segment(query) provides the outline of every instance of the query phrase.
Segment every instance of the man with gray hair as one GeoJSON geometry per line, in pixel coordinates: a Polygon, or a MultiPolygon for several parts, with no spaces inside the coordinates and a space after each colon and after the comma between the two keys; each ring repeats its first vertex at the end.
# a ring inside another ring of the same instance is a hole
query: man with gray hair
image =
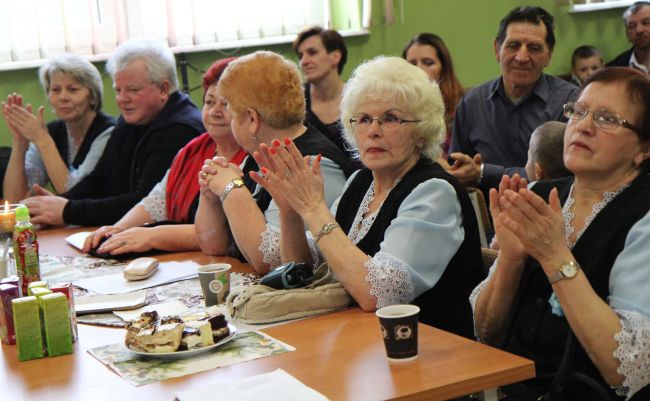
{"type": "Polygon", "coordinates": [[[70,224],[89,226],[113,224],[149,192],[154,185],[161,180],[179,149],[196,136],[205,131],[201,118],[201,113],[186,95],[178,91],[175,59],[169,48],[159,42],[143,39],[132,39],[120,45],[108,60],[106,68],[113,80],[117,104],[121,112],[118,122],[101,158],[93,171],[69,191],[58,197],[42,189],[38,195],[24,201],[33,217],[32,223],[49,225],[70,224]]]}
{"type": "Polygon", "coordinates": [[[608,67],[613,66],[622,66],[635,68],[647,74],[650,72],[650,2],[646,1],[638,1],[625,10],[623,17],[626,29],[626,34],[629,42],[633,44],[632,48],[622,53],[613,60],[606,64],[608,67]]]}

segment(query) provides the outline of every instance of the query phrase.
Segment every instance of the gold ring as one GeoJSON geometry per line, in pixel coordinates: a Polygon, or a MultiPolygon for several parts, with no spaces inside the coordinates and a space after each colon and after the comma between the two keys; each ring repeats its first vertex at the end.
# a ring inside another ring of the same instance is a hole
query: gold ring
{"type": "Polygon", "coordinates": [[[202,179],[206,179],[207,178],[207,174],[206,172],[202,172],[202,179]]]}

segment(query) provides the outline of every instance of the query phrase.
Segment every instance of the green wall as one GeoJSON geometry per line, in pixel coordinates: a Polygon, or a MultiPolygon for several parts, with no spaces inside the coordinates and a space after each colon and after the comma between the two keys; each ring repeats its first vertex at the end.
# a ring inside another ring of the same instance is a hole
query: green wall
{"type": "MultiPolygon", "coordinates": [[[[384,0],[373,0],[373,17],[369,35],[346,38],[350,56],[343,74],[347,77],[359,62],[379,54],[400,55],[403,45],[415,34],[426,31],[438,34],[445,40],[452,54],[458,76],[465,86],[473,86],[498,75],[499,69],[494,57],[492,44],[500,19],[513,7],[530,3],[524,1],[506,0],[394,0],[395,20],[392,24],[384,23],[384,0]]],[[[559,75],[568,71],[571,53],[575,47],[584,44],[591,44],[600,48],[607,61],[628,47],[621,19],[622,9],[575,14],[568,14],[568,6],[558,4],[560,0],[539,0],[535,4],[545,8],[555,17],[557,42],[552,61],[546,72],[559,75]]],[[[46,102],[36,76],[36,69],[0,72],[0,96],[4,97],[14,91],[21,93],[27,102],[40,105],[46,102]]],[[[233,55],[241,55],[258,49],[243,48],[230,51],[216,51],[188,54],[188,63],[203,71],[217,58],[233,55]]],[[[109,78],[104,72],[105,92],[105,111],[110,114],[118,115],[109,78]]],[[[289,45],[264,47],[295,59],[289,45]]],[[[2,122],[0,126],[0,145],[11,144],[6,125],[2,122]]],[[[189,69],[190,88],[200,85],[201,73],[189,69]]],[[[334,14],[334,21],[337,28],[342,29],[348,27],[348,21],[339,14],[334,14]]],[[[196,103],[200,105],[202,90],[196,90],[191,93],[196,103]]],[[[98,68],[103,72],[104,64],[98,63],[98,68]]],[[[336,0],[340,4],[346,4],[347,0],[336,0]]],[[[55,118],[51,113],[46,118],[55,118]]]]}

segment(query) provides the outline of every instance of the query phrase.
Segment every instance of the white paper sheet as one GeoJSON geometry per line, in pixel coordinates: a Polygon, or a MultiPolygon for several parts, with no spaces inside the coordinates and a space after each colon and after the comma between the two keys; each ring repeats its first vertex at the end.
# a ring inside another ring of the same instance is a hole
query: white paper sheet
{"type": "Polygon", "coordinates": [[[256,401],[262,400],[269,401],[327,401],[327,398],[313,389],[305,385],[281,369],[269,373],[257,375],[232,381],[204,385],[185,391],[176,391],[176,397],[181,401],[211,401],[217,398],[221,400],[256,401]]]}
{"type": "Polygon", "coordinates": [[[144,312],[156,311],[160,317],[171,316],[180,316],[187,312],[188,308],[181,302],[177,300],[145,306],[137,309],[126,311],[113,311],[114,314],[126,322],[132,321],[140,316],[144,312]]]}
{"type": "Polygon", "coordinates": [[[89,296],[77,297],[75,300],[75,307],[77,314],[86,313],[98,313],[107,311],[122,310],[127,310],[142,307],[146,300],[147,290],[143,290],[141,291],[133,292],[124,294],[104,295],[89,296]]]}
{"type": "Polygon", "coordinates": [[[69,244],[75,247],[80,250],[83,248],[84,243],[87,236],[91,234],[91,232],[87,231],[83,231],[85,232],[80,232],[67,236],[65,239],[69,244]]]}
{"type": "Polygon", "coordinates": [[[127,281],[121,273],[78,280],[73,283],[77,286],[99,294],[118,294],[130,292],[173,282],[197,277],[197,268],[200,266],[194,262],[189,261],[185,262],[161,262],[156,273],[148,279],[137,281],[127,281]]]}

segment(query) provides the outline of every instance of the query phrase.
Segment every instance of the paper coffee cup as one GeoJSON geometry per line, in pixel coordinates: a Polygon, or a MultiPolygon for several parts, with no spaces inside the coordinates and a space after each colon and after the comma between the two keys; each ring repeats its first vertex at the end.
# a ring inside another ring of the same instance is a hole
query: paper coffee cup
{"type": "Polygon", "coordinates": [[[225,302],[225,300],[230,291],[230,273],[231,265],[226,263],[218,263],[199,267],[197,271],[205,301],[206,306],[210,306],[225,302]]]}
{"type": "Polygon", "coordinates": [[[417,358],[418,350],[418,315],[420,308],[414,305],[405,304],[403,305],[394,305],[383,307],[375,312],[378,317],[386,351],[387,359],[392,362],[405,362],[413,360],[417,358]]]}

